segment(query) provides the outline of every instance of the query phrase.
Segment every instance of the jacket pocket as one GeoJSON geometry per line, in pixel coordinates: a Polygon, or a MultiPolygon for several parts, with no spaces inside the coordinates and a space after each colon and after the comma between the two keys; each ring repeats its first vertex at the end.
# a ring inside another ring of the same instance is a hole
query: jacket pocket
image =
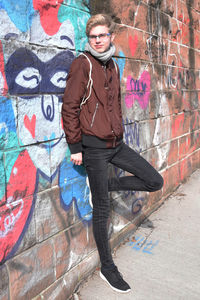
{"type": "Polygon", "coordinates": [[[97,102],[94,113],[93,114],[91,122],[90,127],[93,127],[94,122],[96,114],[98,109],[99,103],[97,102]]]}

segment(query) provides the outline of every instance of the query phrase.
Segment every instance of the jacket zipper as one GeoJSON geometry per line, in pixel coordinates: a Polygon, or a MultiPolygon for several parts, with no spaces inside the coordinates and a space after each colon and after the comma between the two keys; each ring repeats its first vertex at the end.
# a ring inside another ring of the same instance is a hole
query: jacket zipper
{"type": "Polygon", "coordinates": [[[96,106],[94,113],[92,117],[92,120],[90,126],[92,127],[94,123],[95,117],[98,109],[99,103],[97,103],[96,106]]]}

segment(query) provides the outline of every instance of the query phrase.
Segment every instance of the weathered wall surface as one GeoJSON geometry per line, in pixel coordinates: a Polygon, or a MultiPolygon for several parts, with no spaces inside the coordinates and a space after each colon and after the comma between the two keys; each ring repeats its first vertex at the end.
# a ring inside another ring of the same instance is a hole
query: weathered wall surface
{"type": "MultiPolygon", "coordinates": [[[[102,12],[109,13],[117,24],[118,31],[115,38],[116,52],[115,58],[120,68],[124,127],[125,131],[124,138],[129,145],[138,151],[161,172],[165,180],[163,190],[150,195],[139,191],[113,195],[112,205],[113,209],[110,221],[110,234],[114,245],[130,230],[135,227],[129,221],[137,224],[163,201],[191,172],[200,167],[200,1],[162,0],[112,0],[108,1],[70,0],[0,0],[0,279],[0,299],[66,299],[73,291],[77,283],[99,263],[92,234],[91,221],[92,216],[89,201],[89,192],[84,167],[73,167],[70,161],[70,154],[64,136],[60,111],[66,76],[72,61],[78,52],[84,49],[86,38],[84,32],[85,25],[91,14],[102,12]]],[[[120,176],[124,173],[120,170],[110,169],[111,176],[120,176]]]]}

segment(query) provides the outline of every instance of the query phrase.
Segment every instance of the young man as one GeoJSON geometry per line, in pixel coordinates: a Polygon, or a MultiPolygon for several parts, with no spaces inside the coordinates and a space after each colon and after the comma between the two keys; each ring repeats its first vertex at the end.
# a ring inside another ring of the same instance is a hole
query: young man
{"type": "Polygon", "coordinates": [[[113,261],[108,241],[107,224],[110,208],[110,204],[108,196],[108,191],[132,190],[139,191],[147,191],[152,192],[161,189],[163,185],[163,179],[155,169],[144,159],[137,153],[123,142],[123,132],[121,106],[119,69],[112,59],[112,56],[115,52],[115,48],[112,43],[114,38],[114,25],[110,17],[102,14],[98,14],[91,17],[88,21],[86,27],[86,32],[89,42],[86,46],[84,54],[78,56],[72,63],[70,71],[68,75],[66,88],[63,101],[62,112],[63,122],[67,140],[71,153],[71,161],[77,165],[84,163],[88,176],[92,195],[93,211],[93,232],[100,258],[101,264],[101,270],[100,274],[101,278],[108,282],[113,289],[120,292],[130,292],[130,287],[123,279],[113,261]],[[108,179],[108,164],[110,163],[135,175],[131,176],[108,179]]]}

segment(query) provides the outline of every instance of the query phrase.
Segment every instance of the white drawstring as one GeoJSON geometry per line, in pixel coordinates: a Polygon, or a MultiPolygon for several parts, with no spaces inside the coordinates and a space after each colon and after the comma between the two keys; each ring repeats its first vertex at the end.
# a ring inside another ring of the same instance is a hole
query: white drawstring
{"type": "Polygon", "coordinates": [[[87,59],[89,63],[90,67],[89,76],[89,78],[87,86],[87,90],[82,100],[80,106],[80,110],[82,107],[82,105],[86,103],[89,98],[90,98],[93,84],[93,80],[91,76],[92,72],[92,64],[90,60],[87,56],[86,54],[82,53],[80,53],[80,55],[84,55],[87,59]],[[86,94],[88,90],[89,88],[89,93],[87,97],[86,98],[86,94]]]}
{"type": "MultiPolygon", "coordinates": [[[[82,105],[84,105],[90,97],[91,95],[93,83],[93,80],[91,76],[92,72],[92,64],[90,60],[87,56],[86,54],[82,53],[80,53],[79,56],[82,55],[84,55],[87,59],[89,63],[90,67],[89,76],[89,78],[87,86],[87,91],[86,91],[84,96],[82,100],[80,106],[80,110],[82,107],[82,105]],[[86,96],[88,90],[89,88],[89,93],[87,97],[86,96]]],[[[113,60],[116,71],[117,74],[118,72],[117,65],[114,60],[113,60]]]]}

